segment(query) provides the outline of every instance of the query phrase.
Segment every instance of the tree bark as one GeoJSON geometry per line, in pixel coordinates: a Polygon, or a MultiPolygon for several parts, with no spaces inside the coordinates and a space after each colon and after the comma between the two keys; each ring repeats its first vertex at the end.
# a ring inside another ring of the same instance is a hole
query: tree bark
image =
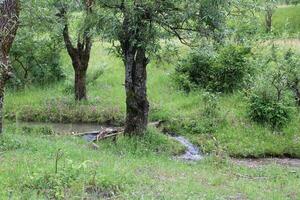
{"type": "Polygon", "coordinates": [[[81,69],[79,66],[78,68],[74,68],[75,70],[75,99],[78,101],[85,100],[87,99],[86,88],[86,76],[87,68],[85,68],[81,69]]]}
{"type": "Polygon", "coordinates": [[[125,79],[126,99],[126,115],[125,134],[130,135],[140,135],[144,133],[147,128],[149,107],[149,103],[147,99],[147,89],[146,85],[147,77],[146,67],[148,63],[148,59],[146,57],[144,49],[138,49],[134,54],[130,53],[126,56],[125,67],[126,75],[125,79]]]}
{"type": "Polygon", "coordinates": [[[0,68],[0,123],[0,134],[2,134],[3,128],[3,108],[6,82],[8,81],[12,74],[11,69],[11,64],[9,60],[9,52],[11,48],[13,42],[18,28],[19,10],[20,10],[19,5],[19,0],[5,0],[0,2],[0,68]]]}

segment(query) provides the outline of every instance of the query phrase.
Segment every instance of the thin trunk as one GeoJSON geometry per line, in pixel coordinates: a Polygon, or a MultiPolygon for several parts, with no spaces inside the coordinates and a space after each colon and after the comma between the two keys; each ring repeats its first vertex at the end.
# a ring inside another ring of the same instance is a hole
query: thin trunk
{"type": "Polygon", "coordinates": [[[300,107],[300,90],[298,86],[300,81],[300,80],[296,79],[293,83],[291,87],[291,88],[294,93],[295,99],[298,106],[300,107]]]}
{"type": "MultiPolygon", "coordinates": [[[[0,82],[0,135],[2,134],[3,128],[3,110],[4,100],[5,80],[2,76],[0,82]]],[[[0,61],[1,63],[2,61],[2,60],[0,61]]]]}
{"type": "Polygon", "coordinates": [[[145,54],[145,50],[141,49],[137,49],[136,54],[128,54],[126,58],[125,66],[126,72],[125,84],[126,94],[126,123],[124,132],[128,135],[142,135],[146,131],[147,127],[148,120],[149,104],[147,98],[147,94],[146,83],[147,77],[146,68],[148,61],[145,54]]]}
{"type": "Polygon", "coordinates": [[[267,8],[266,14],[265,17],[266,32],[269,33],[272,31],[272,27],[273,15],[273,10],[271,8],[267,8]]]}

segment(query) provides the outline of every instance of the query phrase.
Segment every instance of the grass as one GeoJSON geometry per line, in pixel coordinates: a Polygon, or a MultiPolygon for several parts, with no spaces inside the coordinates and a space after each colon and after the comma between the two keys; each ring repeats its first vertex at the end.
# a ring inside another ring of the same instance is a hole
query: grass
{"type": "Polygon", "coordinates": [[[115,146],[107,141],[99,143],[100,147],[97,151],[80,139],[69,136],[49,135],[37,135],[29,131],[27,134],[10,126],[5,133],[4,137],[0,139],[2,147],[0,157],[0,199],[45,199],[49,198],[62,199],[195,199],[297,199],[300,195],[299,190],[300,184],[299,180],[300,172],[299,168],[284,168],[277,165],[270,165],[259,168],[249,168],[232,164],[228,160],[215,157],[210,157],[198,163],[187,163],[172,159],[174,143],[164,136],[160,136],[153,130],[148,134],[154,137],[144,139],[137,144],[129,142],[127,138],[120,138],[115,146]],[[57,173],[55,173],[55,163],[58,151],[60,156],[57,167],[57,173]],[[167,146],[173,148],[165,148],[167,146]]]}
{"type": "Polygon", "coordinates": [[[300,5],[296,5],[298,6],[289,6],[281,7],[277,8],[274,14],[274,22],[273,24],[275,32],[285,33],[297,35],[300,31],[300,26],[299,22],[300,18],[300,5]]]}

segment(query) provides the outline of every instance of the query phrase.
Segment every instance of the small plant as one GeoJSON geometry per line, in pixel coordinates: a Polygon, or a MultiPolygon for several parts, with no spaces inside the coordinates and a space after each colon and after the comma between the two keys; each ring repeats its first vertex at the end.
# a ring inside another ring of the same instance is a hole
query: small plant
{"type": "Polygon", "coordinates": [[[56,154],[55,158],[54,167],[54,172],[38,173],[33,174],[30,178],[30,181],[24,183],[23,188],[26,189],[37,190],[38,195],[42,195],[49,199],[65,199],[66,195],[66,191],[71,187],[72,183],[78,179],[81,169],[83,165],[76,166],[70,160],[68,164],[62,168],[58,168],[59,161],[63,156],[63,152],[59,149],[56,154]]]}

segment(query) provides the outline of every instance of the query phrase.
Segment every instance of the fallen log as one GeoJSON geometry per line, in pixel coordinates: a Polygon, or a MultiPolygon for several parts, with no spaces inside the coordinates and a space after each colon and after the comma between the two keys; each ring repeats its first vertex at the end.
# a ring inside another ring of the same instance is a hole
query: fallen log
{"type": "MultiPolygon", "coordinates": [[[[83,137],[89,142],[93,142],[101,140],[108,138],[115,137],[124,133],[124,128],[122,127],[118,127],[114,128],[110,127],[104,127],[100,129],[102,130],[89,132],[81,133],[72,133],[72,135],[76,136],[83,137]]],[[[155,122],[149,123],[149,126],[153,126],[157,128],[160,127],[163,122],[164,121],[157,121],[159,122],[155,122]]]]}

